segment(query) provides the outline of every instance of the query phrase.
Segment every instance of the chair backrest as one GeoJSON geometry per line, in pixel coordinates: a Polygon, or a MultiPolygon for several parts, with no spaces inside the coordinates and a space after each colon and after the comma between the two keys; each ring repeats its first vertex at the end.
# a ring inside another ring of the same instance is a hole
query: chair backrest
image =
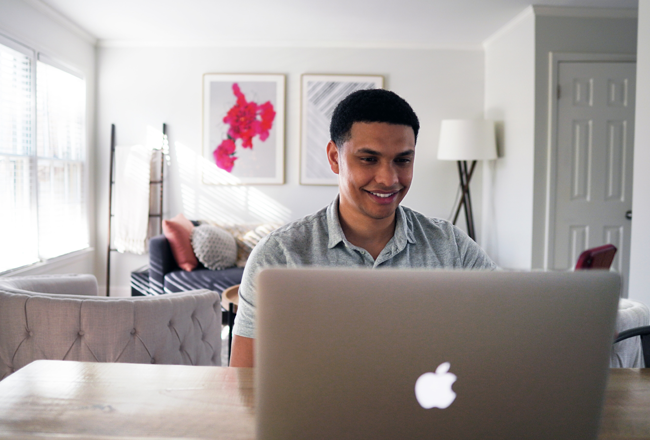
{"type": "Polygon", "coordinates": [[[632,337],[640,336],[644,362],[646,368],[650,366],[650,326],[644,326],[640,327],[629,329],[622,332],[616,337],[615,343],[625,340],[632,337]]]}
{"type": "Polygon", "coordinates": [[[610,244],[588,249],[582,252],[577,261],[575,268],[575,270],[586,269],[608,269],[610,268],[616,253],[617,249],[614,245],[610,244]]]}
{"type": "MultiPolygon", "coordinates": [[[[105,297],[28,292],[0,286],[0,379],[33,361],[41,359],[98,362],[152,363],[190,365],[221,365],[221,304],[218,292],[203,290],[177,293],[153,297],[105,297]]],[[[80,278],[79,283],[87,282],[80,278]]]]}
{"type": "Polygon", "coordinates": [[[98,286],[96,278],[92,275],[88,274],[65,274],[63,275],[37,275],[18,277],[12,277],[0,278],[0,290],[5,290],[29,293],[38,292],[43,293],[72,295],[93,296],[98,296],[98,286]]]}

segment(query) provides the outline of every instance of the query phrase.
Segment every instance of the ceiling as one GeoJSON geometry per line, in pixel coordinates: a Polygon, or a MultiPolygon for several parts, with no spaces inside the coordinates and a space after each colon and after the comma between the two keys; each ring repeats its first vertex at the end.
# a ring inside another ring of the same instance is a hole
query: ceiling
{"type": "Polygon", "coordinates": [[[637,8],[639,0],[335,0],[98,0],[32,0],[45,4],[96,38],[100,45],[123,44],[181,45],[185,44],[238,45],[311,45],[409,47],[476,47],[530,5],[612,8],[637,8]]]}

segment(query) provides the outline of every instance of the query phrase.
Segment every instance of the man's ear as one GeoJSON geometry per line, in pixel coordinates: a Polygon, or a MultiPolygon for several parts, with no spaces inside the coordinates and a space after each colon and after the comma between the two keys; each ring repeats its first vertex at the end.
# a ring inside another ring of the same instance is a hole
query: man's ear
{"type": "Polygon", "coordinates": [[[335,174],[339,174],[339,152],[337,147],[335,143],[330,140],[327,146],[327,154],[329,163],[332,170],[335,174]]]}

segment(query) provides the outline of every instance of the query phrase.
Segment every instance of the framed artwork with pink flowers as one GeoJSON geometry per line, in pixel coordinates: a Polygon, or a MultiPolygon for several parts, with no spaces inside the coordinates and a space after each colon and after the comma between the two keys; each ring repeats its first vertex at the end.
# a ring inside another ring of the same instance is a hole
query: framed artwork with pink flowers
{"type": "Polygon", "coordinates": [[[203,158],[208,161],[203,168],[202,183],[220,185],[253,184],[284,184],[284,151],[285,75],[247,74],[205,74],[203,78],[203,158]]]}

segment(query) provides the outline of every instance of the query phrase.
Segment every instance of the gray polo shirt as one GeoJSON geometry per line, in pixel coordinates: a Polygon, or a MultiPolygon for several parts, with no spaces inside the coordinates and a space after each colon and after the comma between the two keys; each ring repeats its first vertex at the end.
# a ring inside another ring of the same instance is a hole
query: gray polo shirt
{"type": "Polygon", "coordinates": [[[262,239],[255,247],[248,258],[239,290],[239,304],[233,332],[237,335],[250,338],[254,338],[256,274],[265,267],[335,266],[377,268],[437,268],[460,269],[496,269],[496,265],[479,246],[462,231],[445,220],[429,218],[406,207],[399,206],[396,212],[396,225],[394,235],[375,260],[368,251],[352,244],[346,239],[339,221],[338,197],[329,206],[314,214],[279,228],[262,239]]]}

